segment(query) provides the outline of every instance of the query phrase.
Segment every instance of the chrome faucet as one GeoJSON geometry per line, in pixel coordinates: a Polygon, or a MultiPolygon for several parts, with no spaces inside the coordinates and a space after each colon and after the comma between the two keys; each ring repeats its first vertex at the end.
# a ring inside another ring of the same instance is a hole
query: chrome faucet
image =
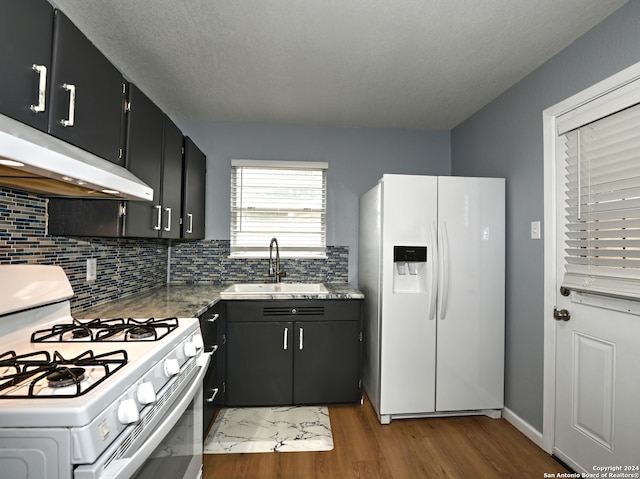
{"type": "Polygon", "coordinates": [[[275,277],[275,282],[278,283],[280,282],[281,278],[286,276],[286,272],[283,270],[281,270],[280,262],[279,247],[277,239],[275,237],[271,239],[269,247],[269,277],[275,277]],[[273,258],[273,247],[275,243],[276,253],[275,264],[273,258]]]}

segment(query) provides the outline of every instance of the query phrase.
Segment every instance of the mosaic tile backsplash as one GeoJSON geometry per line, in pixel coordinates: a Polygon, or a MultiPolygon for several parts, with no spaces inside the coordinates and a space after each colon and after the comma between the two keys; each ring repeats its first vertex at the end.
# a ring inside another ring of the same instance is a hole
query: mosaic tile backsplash
{"type": "MultiPolygon", "coordinates": [[[[262,281],[267,280],[268,259],[229,259],[229,240],[173,241],[154,239],[57,237],[46,234],[46,199],[38,195],[0,187],[0,264],[19,264],[30,263],[59,265],[64,269],[75,292],[71,305],[73,314],[101,303],[156,287],[167,282],[167,266],[170,265],[170,281],[175,282],[209,282],[220,283],[262,281]],[[86,282],[86,259],[97,259],[97,280],[92,282],[86,282]]],[[[328,246],[326,259],[283,259],[281,263],[287,274],[286,281],[317,282],[348,282],[348,247],[328,246]]]]}
{"type": "Polygon", "coordinates": [[[138,292],[166,283],[167,275],[168,241],[154,240],[102,238],[71,238],[46,235],[46,199],[34,194],[4,188],[0,188],[0,264],[24,264],[29,263],[58,265],[63,268],[69,279],[75,294],[71,301],[72,313],[77,312],[100,303],[138,292]],[[97,279],[92,282],[86,282],[86,261],[90,258],[97,258],[97,279]]]}
{"type": "MultiPolygon", "coordinates": [[[[173,241],[170,254],[171,282],[213,282],[217,283],[274,281],[268,275],[268,259],[246,259],[230,258],[230,240],[205,240],[201,241],[173,241]]],[[[327,259],[281,259],[281,268],[287,273],[283,281],[292,282],[348,282],[348,246],[327,246],[327,259]]]]}

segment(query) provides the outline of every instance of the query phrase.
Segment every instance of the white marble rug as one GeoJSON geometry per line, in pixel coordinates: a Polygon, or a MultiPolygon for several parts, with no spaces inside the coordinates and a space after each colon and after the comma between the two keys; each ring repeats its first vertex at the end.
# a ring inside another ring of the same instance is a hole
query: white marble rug
{"type": "Polygon", "coordinates": [[[322,407],[295,406],[291,407],[229,408],[223,408],[218,415],[205,441],[204,448],[206,454],[315,451],[328,451],[333,449],[333,443],[328,408],[322,407]]]}

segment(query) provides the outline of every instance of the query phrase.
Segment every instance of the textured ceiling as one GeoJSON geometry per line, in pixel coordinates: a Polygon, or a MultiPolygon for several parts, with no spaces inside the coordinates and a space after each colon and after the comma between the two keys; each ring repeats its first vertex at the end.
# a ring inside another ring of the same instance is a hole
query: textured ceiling
{"type": "Polygon", "coordinates": [[[618,0],[99,0],[51,0],[74,22],[123,73],[172,117],[219,122],[255,122],[347,127],[366,127],[450,130],[627,2],[618,0]]]}

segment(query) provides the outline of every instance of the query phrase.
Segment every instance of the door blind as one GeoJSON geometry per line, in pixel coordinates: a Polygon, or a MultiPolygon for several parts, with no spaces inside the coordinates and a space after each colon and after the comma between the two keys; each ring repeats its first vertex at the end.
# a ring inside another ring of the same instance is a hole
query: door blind
{"type": "Polygon", "coordinates": [[[326,253],[326,163],[308,162],[283,162],[248,160],[233,160],[231,178],[231,218],[230,231],[232,256],[268,257],[271,238],[277,238],[281,256],[288,257],[324,257],[326,253]]]}
{"type": "Polygon", "coordinates": [[[640,105],[636,105],[569,132],[565,135],[566,155],[566,216],[567,220],[564,287],[571,289],[631,299],[640,299],[640,105]]]}

